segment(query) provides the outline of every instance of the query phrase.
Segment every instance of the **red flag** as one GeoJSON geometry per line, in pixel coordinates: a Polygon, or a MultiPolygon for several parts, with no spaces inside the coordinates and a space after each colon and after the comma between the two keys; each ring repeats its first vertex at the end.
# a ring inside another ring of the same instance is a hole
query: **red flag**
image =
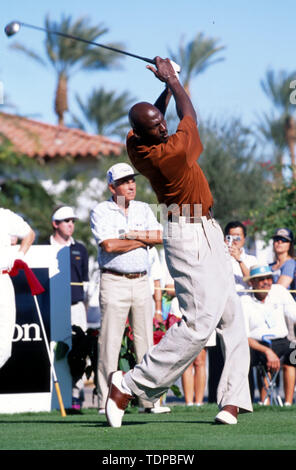
{"type": "Polygon", "coordinates": [[[12,277],[17,276],[19,272],[19,270],[24,270],[26,278],[33,296],[36,295],[43,293],[45,290],[33,272],[28,266],[25,262],[19,259],[16,259],[12,268],[8,274],[12,277]]]}

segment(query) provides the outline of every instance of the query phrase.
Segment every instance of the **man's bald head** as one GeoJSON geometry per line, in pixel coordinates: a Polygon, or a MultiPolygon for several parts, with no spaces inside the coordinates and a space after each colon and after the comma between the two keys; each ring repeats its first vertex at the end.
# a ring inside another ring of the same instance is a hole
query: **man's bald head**
{"type": "Polygon", "coordinates": [[[139,102],[132,107],[129,112],[129,118],[130,124],[133,129],[135,134],[140,138],[147,144],[156,144],[168,141],[168,136],[166,122],[163,115],[159,109],[155,106],[147,102],[139,102]]]}
{"type": "Polygon", "coordinates": [[[145,126],[147,119],[152,116],[153,117],[159,110],[153,105],[147,102],[139,102],[132,107],[129,112],[129,120],[131,125],[133,129],[137,129],[145,126]]]}

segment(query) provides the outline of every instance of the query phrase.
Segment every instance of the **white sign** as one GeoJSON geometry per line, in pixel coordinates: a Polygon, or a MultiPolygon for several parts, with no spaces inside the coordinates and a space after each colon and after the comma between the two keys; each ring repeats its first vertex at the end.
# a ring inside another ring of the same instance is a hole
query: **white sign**
{"type": "MultiPolygon", "coordinates": [[[[34,301],[23,271],[20,271],[19,275],[12,279],[15,287],[17,312],[12,347],[12,355],[5,365],[0,370],[0,413],[35,412],[59,409],[59,405],[52,379],[52,372],[40,322],[34,301]]],[[[39,281],[43,285],[45,292],[36,296],[40,309],[44,326],[52,355],[51,361],[54,361],[54,347],[58,341],[63,341],[71,348],[72,331],[71,326],[71,314],[70,255],[69,248],[65,247],[57,253],[56,249],[48,244],[43,246],[32,246],[26,256],[25,261],[33,271],[39,281]]],[[[64,408],[71,408],[72,400],[72,380],[66,357],[54,362],[54,366],[61,392],[64,408]]]]}

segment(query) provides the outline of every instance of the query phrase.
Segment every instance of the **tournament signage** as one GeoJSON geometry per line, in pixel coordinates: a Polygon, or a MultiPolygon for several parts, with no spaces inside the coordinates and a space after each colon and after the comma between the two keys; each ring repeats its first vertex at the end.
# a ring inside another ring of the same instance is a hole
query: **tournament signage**
{"type": "MultiPolygon", "coordinates": [[[[16,309],[17,313],[12,348],[12,356],[0,370],[0,394],[7,393],[35,393],[50,392],[51,380],[51,371],[45,344],[42,336],[42,332],[33,298],[27,281],[24,272],[20,271],[18,275],[12,278],[16,296],[16,309]]],[[[38,295],[38,300],[47,336],[50,340],[50,309],[49,280],[48,269],[32,269],[37,278],[45,289],[44,293],[38,295]]]]}
{"type": "MultiPolygon", "coordinates": [[[[14,286],[16,297],[16,322],[14,332],[11,357],[0,370],[0,413],[9,413],[33,411],[49,411],[59,406],[53,384],[51,367],[36,306],[27,280],[24,271],[20,270],[18,275],[11,278],[14,286]]],[[[53,247],[48,246],[32,246],[26,256],[26,262],[46,291],[36,296],[41,314],[43,324],[53,357],[56,343],[61,340],[71,348],[71,314],[70,259],[69,248],[65,247],[57,253],[53,247]]],[[[71,406],[72,384],[71,377],[66,357],[53,363],[59,382],[65,408],[71,406]]]]}

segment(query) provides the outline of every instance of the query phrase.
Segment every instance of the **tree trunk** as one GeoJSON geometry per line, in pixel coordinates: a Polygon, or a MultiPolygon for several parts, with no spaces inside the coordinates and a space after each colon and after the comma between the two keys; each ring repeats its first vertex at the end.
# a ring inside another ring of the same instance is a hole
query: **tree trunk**
{"type": "Polygon", "coordinates": [[[293,179],[296,180],[296,161],[295,154],[296,132],[296,123],[292,116],[288,116],[286,119],[285,124],[285,136],[287,144],[290,154],[292,170],[293,179]]]}
{"type": "Polygon", "coordinates": [[[276,155],[275,160],[275,164],[273,174],[274,184],[275,189],[283,184],[283,172],[284,168],[283,161],[283,154],[280,152],[276,155]]]}
{"type": "Polygon", "coordinates": [[[64,114],[68,109],[67,87],[67,79],[66,75],[60,74],[57,87],[55,101],[55,111],[57,115],[58,119],[58,124],[63,126],[64,124],[64,114]]]}

